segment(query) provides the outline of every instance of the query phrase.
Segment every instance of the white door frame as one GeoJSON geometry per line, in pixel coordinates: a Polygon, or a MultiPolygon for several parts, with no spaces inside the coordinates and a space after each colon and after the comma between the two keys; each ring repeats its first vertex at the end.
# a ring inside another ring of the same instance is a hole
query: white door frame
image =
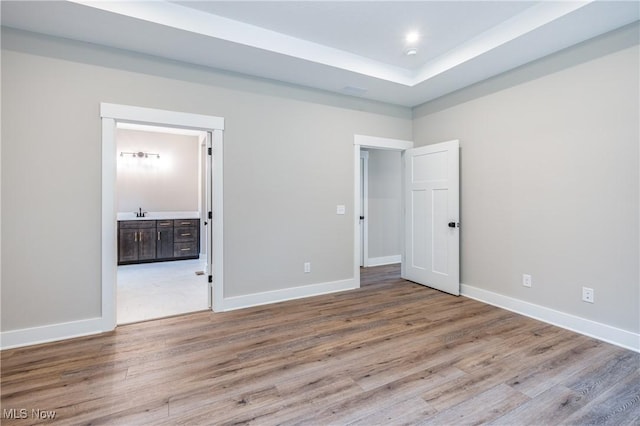
{"type": "Polygon", "coordinates": [[[360,154],[361,148],[367,148],[389,150],[402,152],[407,149],[413,148],[413,141],[395,139],[362,135],[355,134],[354,137],[354,229],[354,281],[358,289],[360,286],[360,223],[360,187],[361,183],[360,166],[360,154]]]}
{"type": "Polygon", "coordinates": [[[368,266],[368,162],[369,152],[360,150],[360,156],[362,168],[360,178],[360,185],[361,195],[360,199],[361,203],[359,213],[365,219],[361,219],[359,223],[361,228],[360,249],[360,255],[361,257],[360,262],[361,266],[366,267],[368,266]]]}
{"type": "Polygon", "coordinates": [[[107,103],[100,103],[100,115],[102,119],[102,242],[101,282],[102,292],[102,316],[103,331],[113,330],[116,326],[117,242],[116,179],[117,174],[116,165],[117,160],[116,143],[116,124],[121,122],[193,129],[212,133],[213,141],[214,177],[214,197],[213,204],[215,208],[213,224],[211,228],[213,232],[213,245],[215,256],[214,264],[215,278],[213,311],[223,311],[224,282],[223,265],[223,144],[224,118],[211,116],[107,103]]]}

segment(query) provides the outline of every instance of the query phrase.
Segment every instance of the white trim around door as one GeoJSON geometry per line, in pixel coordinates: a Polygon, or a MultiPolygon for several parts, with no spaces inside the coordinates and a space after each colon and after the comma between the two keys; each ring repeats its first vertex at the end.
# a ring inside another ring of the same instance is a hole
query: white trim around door
{"type": "Polygon", "coordinates": [[[368,255],[368,162],[369,152],[360,150],[360,157],[361,161],[360,164],[361,168],[360,185],[360,202],[360,229],[361,233],[360,242],[360,265],[364,267],[369,266],[368,255]]]}
{"type": "Polygon", "coordinates": [[[101,266],[102,292],[102,331],[110,331],[116,327],[116,287],[117,255],[116,238],[117,228],[116,195],[116,126],[120,122],[183,128],[198,130],[212,133],[213,145],[213,180],[214,184],[213,215],[214,274],[214,298],[213,311],[224,311],[223,304],[224,287],[223,258],[223,143],[224,118],[204,115],[106,103],[101,103],[100,110],[102,121],[102,262],[101,266]]]}
{"type": "Polygon", "coordinates": [[[361,148],[381,149],[385,150],[402,151],[413,148],[413,141],[395,139],[355,134],[354,137],[354,153],[353,157],[354,165],[354,214],[353,218],[354,222],[354,254],[353,258],[354,266],[354,280],[355,288],[360,288],[360,252],[361,248],[360,231],[360,213],[361,203],[360,190],[361,186],[360,159],[361,148]]]}

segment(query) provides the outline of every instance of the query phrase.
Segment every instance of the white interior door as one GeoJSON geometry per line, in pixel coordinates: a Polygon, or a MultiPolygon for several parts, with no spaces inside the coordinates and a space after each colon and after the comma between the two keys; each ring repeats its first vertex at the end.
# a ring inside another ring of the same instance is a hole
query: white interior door
{"type": "Polygon", "coordinates": [[[208,305],[211,310],[213,306],[213,293],[214,257],[213,230],[214,228],[212,219],[213,205],[213,166],[212,143],[212,133],[207,131],[206,143],[205,180],[206,215],[203,219],[207,225],[206,228],[206,252],[207,258],[206,265],[206,269],[208,284],[208,305]]]}
{"type": "Polygon", "coordinates": [[[460,287],[459,278],[459,142],[455,140],[438,144],[405,150],[403,154],[404,173],[405,241],[402,278],[459,296],[460,287]]]}

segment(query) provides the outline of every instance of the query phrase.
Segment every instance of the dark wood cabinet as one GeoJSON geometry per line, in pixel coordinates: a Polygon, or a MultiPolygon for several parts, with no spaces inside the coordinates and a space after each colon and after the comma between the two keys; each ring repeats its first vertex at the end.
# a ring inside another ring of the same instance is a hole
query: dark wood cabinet
{"type": "Polygon", "coordinates": [[[157,235],[156,256],[157,259],[169,259],[174,257],[174,235],[173,220],[156,221],[157,226],[156,231],[157,235]]]}
{"type": "Polygon", "coordinates": [[[134,262],[138,261],[138,244],[137,237],[138,229],[124,229],[120,228],[118,235],[118,263],[130,262],[134,262]]]}
{"type": "Polygon", "coordinates": [[[156,258],[156,235],[155,228],[141,228],[139,231],[139,248],[138,259],[142,261],[145,260],[151,260],[156,258]]]}
{"type": "Polygon", "coordinates": [[[197,256],[199,252],[199,220],[174,220],[174,257],[181,258],[197,256]]]}
{"type": "Polygon", "coordinates": [[[118,243],[118,255],[119,263],[129,263],[148,260],[155,259],[156,255],[156,247],[155,232],[156,226],[155,221],[126,221],[119,222],[118,243]]]}
{"type": "Polygon", "coordinates": [[[170,219],[168,220],[131,220],[118,222],[118,264],[126,264],[198,258],[200,250],[199,225],[199,219],[170,219]]]}

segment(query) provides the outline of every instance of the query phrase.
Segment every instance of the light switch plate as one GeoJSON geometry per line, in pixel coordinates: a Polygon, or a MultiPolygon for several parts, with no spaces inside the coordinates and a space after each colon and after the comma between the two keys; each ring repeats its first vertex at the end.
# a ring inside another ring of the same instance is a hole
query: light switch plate
{"type": "Polygon", "coordinates": [[[345,205],[337,205],[336,212],[336,214],[340,215],[344,215],[346,213],[346,209],[345,205]]]}

